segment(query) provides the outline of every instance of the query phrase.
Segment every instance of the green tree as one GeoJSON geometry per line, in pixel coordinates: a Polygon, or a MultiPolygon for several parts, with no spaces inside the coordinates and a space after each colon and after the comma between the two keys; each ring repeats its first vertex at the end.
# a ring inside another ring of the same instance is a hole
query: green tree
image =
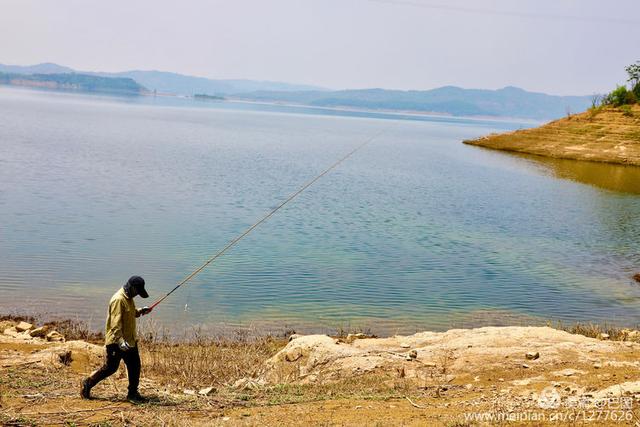
{"type": "Polygon", "coordinates": [[[627,81],[631,83],[632,89],[633,91],[640,83],[640,61],[639,61],[634,64],[630,65],[625,68],[625,70],[628,74],[629,77],[627,81]]]}

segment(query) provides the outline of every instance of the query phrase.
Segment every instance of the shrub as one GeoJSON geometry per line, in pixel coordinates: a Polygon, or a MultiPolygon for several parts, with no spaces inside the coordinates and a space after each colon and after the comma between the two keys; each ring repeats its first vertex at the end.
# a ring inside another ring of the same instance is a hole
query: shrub
{"type": "Polygon", "coordinates": [[[622,105],[626,104],[627,96],[628,92],[629,92],[625,86],[618,86],[616,89],[607,95],[605,97],[604,103],[618,107],[622,105]]]}

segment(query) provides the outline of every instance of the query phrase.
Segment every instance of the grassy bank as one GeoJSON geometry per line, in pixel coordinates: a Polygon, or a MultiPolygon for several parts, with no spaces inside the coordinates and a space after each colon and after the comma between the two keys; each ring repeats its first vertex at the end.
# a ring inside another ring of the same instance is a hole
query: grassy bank
{"type": "Polygon", "coordinates": [[[557,158],[603,162],[640,166],[640,104],[619,107],[607,106],[595,107],[584,113],[568,116],[537,128],[520,130],[502,134],[492,134],[478,139],[462,141],[466,144],[500,150],[532,154],[557,158]]]}

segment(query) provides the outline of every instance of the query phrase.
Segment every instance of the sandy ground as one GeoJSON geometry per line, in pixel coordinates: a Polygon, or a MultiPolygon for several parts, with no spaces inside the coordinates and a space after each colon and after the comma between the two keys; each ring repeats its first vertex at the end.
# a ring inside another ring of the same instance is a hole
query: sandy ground
{"type": "Polygon", "coordinates": [[[640,405],[640,344],[636,342],[637,331],[623,336],[624,341],[611,341],[605,336],[596,339],[543,327],[495,327],[453,330],[442,333],[425,332],[413,335],[376,339],[356,336],[340,339],[319,335],[295,337],[279,352],[263,364],[257,377],[243,380],[205,396],[192,395],[161,385],[159,379],[142,376],[141,391],[152,398],[151,403],[135,406],[123,400],[126,389],[126,375],[123,369],[111,379],[95,388],[95,399],[89,401],[78,398],[78,386],[81,378],[101,363],[103,347],[79,341],[53,342],[29,337],[27,333],[0,334],[0,423],[7,425],[403,425],[437,425],[454,426],[477,425],[637,425],[640,405]],[[389,395],[370,393],[375,388],[389,389],[389,395]]]}

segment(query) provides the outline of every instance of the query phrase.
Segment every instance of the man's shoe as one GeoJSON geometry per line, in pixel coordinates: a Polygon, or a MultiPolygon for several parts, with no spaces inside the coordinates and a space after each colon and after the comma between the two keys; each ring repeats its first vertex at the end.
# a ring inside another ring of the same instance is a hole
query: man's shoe
{"type": "Polygon", "coordinates": [[[91,390],[91,386],[88,378],[87,378],[82,381],[80,394],[83,399],[91,399],[91,395],[90,394],[91,390]]]}
{"type": "Polygon", "coordinates": [[[142,404],[146,403],[150,400],[142,396],[137,392],[133,393],[129,393],[127,396],[127,400],[131,403],[136,404],[142,404]]]}

